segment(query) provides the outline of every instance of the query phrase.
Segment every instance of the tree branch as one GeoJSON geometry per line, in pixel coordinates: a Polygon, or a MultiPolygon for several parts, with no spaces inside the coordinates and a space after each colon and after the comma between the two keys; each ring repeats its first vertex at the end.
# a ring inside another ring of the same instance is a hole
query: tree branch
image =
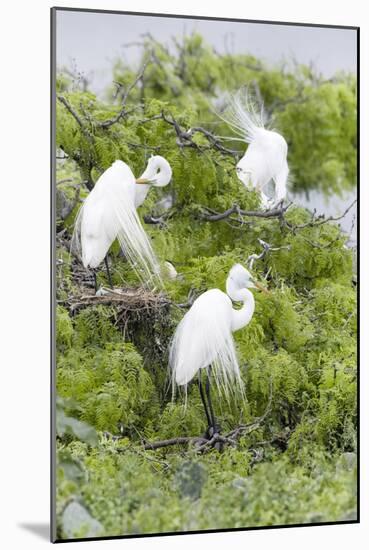
{"type": "Polygon", "coordinates": [[[254,261],[257,260],[263,259],[265,256],[271,252],[278,251],[283,249],[290,250],[291,246],[289,245],[277,247],[273,247],[268,243],[259,238],[258,239],[259,242],[263,248],[262,252],[258,255],[254,253],[249,256],[246,261],[246,262],[251,270],[252,270],[254,261]]]}
{"type": "Polygon", "coordinates": [[[143,216],[143,219],[146,224],[158,225],[161,227],[165,227],[166,225],[166,221],[173,217],[176,211],[176,208],[170,208],[164,212],[160,215],[156,216],[153,213],[149,214],[143,216]]]}
{"type": "Polygon", "coordinates": [[[279,218],[283,217],[288,208],[293,204],[289,203],[288,205],[284,206],[281,204],[274,208],[270,210],[264,211],[249,211],[243,210],[236,204],[227,210],[223,212],[217,212],[207,207],[202,207],[204,212],[199,216],[205,220],[214,222],[222,220],[228,218],[234,214],[238,214],[238,218],[232,218],[233,221],[238,221],[239,223],[243,223],[242,217],[252,217],[268,219],[271,218],[279,218]]]}
{"type": "MultiPolygon", "coordinates": [[[[143,65],[141,69],[138,73],[134,81],[128,86],[123,95],[121,103],[121,108],[119,112],[113,117],[104,121],[96,121],[95,123],[98,127],[103,128],[108,128],[118,122],[121,118],[125,117],[128,113],[126,110],[126,103],[130,94],[132,90],[142,78],[151,58],[150,57],[143,65]]],[[[118,83],[117,84],[122,85],[118,83]]]]}
{"type": "Polygon", "coordinates": [[[199,443],[201,444],[208,443],[207,439],[199,437],[179,437],[170,439],[152,442],[143,442],[143,448],[146,450],[155,450],[157,449],[175,445],[182,445],[195,444],[199,443]]]}
{"type": "Polygon", "coordinates": [[[57,98],[65,107],[75,120],[80,127],[87,140],[91,143],[93,143],[93,138],[91,134],[86,127],[78,114],[71,105],[65,97],[61,95],[58,95],[57,98]]]}
{"type": "Polygon", "coordinates": [[[229,155],[236,157],[240,156],[240,152],[235,150],[224,147],[221,142],[221,138],[218,136],[216,136],[209,131],[201,127],[194,127],[189,130],[186,134],[186,139],[193,136],[196,133],[200,133],[204,135],[208,140],[213,147],[223,153],[229,155]]]}
{"type": "Polygon", "coordinates": [[[236,428],[224,436],[216,432],[210,439],[208,439],[201,437],[179,437],[165,440],[150,442],[144,441],[142,442],[144,450],[154,450],[175,445],[188,445],[193,444],[199,453],[206,452],[214,448],[218,444],[236,446],[240,436],[250,433],[261,426],[271,411],[272,399],[273,394],[272,379],[270,382],[269,399],[265,410],[262,416],[256,419],[251,423],[237,426],[236,428]]]}
{"type": "Polygon", "coordinates": [[[213,148],[225,155],[228,155],[237,158],[240,156],[240,152],[235,150],[230,149],[222,145],[220,137],[215,135],[208,130],[202,127],[195,127],[185,130],[173,116],[172,114],[166,114],[163,110],[161,113],[142,120],[141,125],[155,120],[162,120],[174,128],[177,136],[177,143],[179,147],[191,147],[196,149],[200,152],[203,153],[213,148]],[[193,136],[197,133],[201,133],[209,141],[209,146],[199,145],[193,140],[193,136]]]}
{"type": "Polygon", "coordinates": [[[292,224],[286,220],[285,221],[286,226],[294,232],[297,230],[303,229],[309,227],[314,227],[325,224],[331,221],[338,221],[344,218],[357,201],[356,198],[346,209],[342,214],[336,217],[332,216],[325,218],[324,215],[321,216],[317,219],[315,219],[316,211],[315,209],[312,213],[311,220],[308,222],[303,224],[297,225],[292,224]]]}

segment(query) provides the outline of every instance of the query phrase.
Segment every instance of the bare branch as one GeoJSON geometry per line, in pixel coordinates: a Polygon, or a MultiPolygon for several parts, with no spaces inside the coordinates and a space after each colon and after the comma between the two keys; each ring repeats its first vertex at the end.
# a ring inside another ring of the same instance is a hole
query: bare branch
{"type": "MultiPolygon", "coordinates": [[[[357,201],[356,198],[339,217],[330,216],[327,218],[320,216],[317,220],[315,211],[312,213],[310,221],[299,225],[295,225],[289,222],[285,217],[285,213],[293,204],[292,202],[285,206],[281,203],[273,209],[264,211],[247,211],[243,210],[236,204],[223,212],[218,212],[208,207],[203,206],[199,217],[207,221],[215,222],[223,220],[227,220],[239,226],[246,224],[244,218],[251,217],[269,219],[278,218],[283,224],[286,227],[294,233],[299,230],[309,227],[316,227],[332,221],[338,221],[344,218],[357,201]]],[[[324,245],[320,245],[319,243],[315,243],[303,237],[310,245],[319,248],[328,248],[334,241],[324,245]]],[[[267,252],[266,251],[259,255],[251,255],[248,259],[252,264],[254,260],[263,258],[267,252]]],[[[268,247],[268,243],[262,244],[263,248],[268,247]]],[[[273,251],[270,247],[268,251],[273,251]]]]}
{"type": "MultiPolygon", "coordinates": [[[[99,127],[104,128],[108,128],[118,122],[122,118],[128,114],[126,110],[126,103],[128,99],[130,93],[140,80],[142,81],[144,73],[151,59],[148,59],[143,65],[136,77],[134,81],[128,86],[123,95],[121,103],[121,108],[119,112],[113,117],[104,121],[98,121],[94,123],[99,127]]],[[[123,86],[119,83],[115,83],[121,86],[123,86]]]]}
{"type": "Polygon", "coordinates": [[[285,221],[286,226],[294,232],[294,231],[302,229],[309,227],[314,227],[325,224],[331,221],[338,221],[344,218],[357,201],[356,198],[346,209],[342,214],[336,217],[332,216],[325,218],[324,215],[319,218],[323,219],[315,219],[316,210],[313,211],[311,218],[309,222],[303,224],[297,225],[292,224],[286,220],[285,221]]]}
{"type": "Polygon", "coordinates": [[[268,243],[259,238],[258,239],[259,242],[263,248],[262,252],[258,255],[254,253],[249,256],[246,261],[246,262],[251,270],[253,268],[254,260],[259,260],[264,258],[268,254],[271,252],[278,251],[283,249],[290,250],[292,246],[288,245],[279,247],[273,247],[268,243]]]}
{"type": "Polygon", "coordinates": [[[66,108],[76,121],[80,127],[83,133],[87,139],[91,143],[93,142],[93,138],[91,134],[86,127],[78,114],[65,97],[61,95],[56,96],[58,99],[66,108]]]}
{"type": "Polygon", "coordinates": [[[149,224],[158,225],[161,227],[165,227],[166,225],[166,221],[173,217],[175,213],[176,209],[175,208],[171,208],[162,214],[158,216],[156,216],[153,214],[145,215],[143,218],[145,223],[149,224]]]}
{"type": "Polygon", "coordinates": [[[289,203],[288,205],[284,206],[282,204],[270,210],[262,211],[249,211],[243,210],[236,204],[227,210],[223,212],[217,212],[207,207],[202,207],[204,212],[199,216],[205,220],[214,222],[222,220],[228,218],[234,214],[238,214],[238,218],[232,218],[233,221],[238,221],[239,223],[243,223],[242,217],[252,217],[268,219],[271,218],[279,218],[283,217],[288,208],[293,204],[289,203]]]}
{"type": "Polygon", "coordinates": [[[143,124],[156,120],[162,120],[174,128],[177,136],[177,143],[179,147],[191,147],[196,149],[200,152],[203,153],[213,148],[224,154],[237,158],[240,156],[240,152],[223,146],[221,142],[221,138],[202,127],[195,127],[185,130],[173,116],[172,114],[168,114],[163,111],[161,113],[139,121],[143,124]],[[201,133],[209,141],[209,146],[201,145],[197,144],[193,139],[193,136],[197,133],[201,133]]]}
{"type": "Polygon", "coordinates": [[[162,448],[174,445],[202,444],[209,441],[205,439],[200,437],[178,437],[176,438],[170,439],[152,442],[143,442],[143,448],[146,450],[155,450],[159,448],[162,448]]]}
{"type": "Polygon", "coordinates": [[[224,147],[221,142],[221,138],[218,136],[216,136],[209,131],[201,127],[194,127],[187,132],[187,136],[192,137],[196,133],[202,133],[208,140],[213,147],[223,153],[229,155],[236,157],[240,156],[240,152],[235,150],[224,147]]]}
{"type": "Polygon", "coordinates": [[[85,76],[82,72],[74,71],[67,67],[62,68],[62,72],[69,76],[78,83],[82,83],[82,91],[85,92],[87,91],[89,86],[91,82],[89,77],[85,76]]]}
{"type": "Polygon", "coordinates": [[[152,215],[145,215],[143,219],[146,224],[159,225],[159,227],[166,227],[165,215],[164,217],[164,215],[156,217],[155,217],[152,215]]]}
{"type": "Polygon", "coordinates": [[[154,120],[161,120],[163,119],[162,114],[157,114],[159,115],[154,115],[152,116],[141,120],[140,123],[143,124],[150,122],[154,120]]]}

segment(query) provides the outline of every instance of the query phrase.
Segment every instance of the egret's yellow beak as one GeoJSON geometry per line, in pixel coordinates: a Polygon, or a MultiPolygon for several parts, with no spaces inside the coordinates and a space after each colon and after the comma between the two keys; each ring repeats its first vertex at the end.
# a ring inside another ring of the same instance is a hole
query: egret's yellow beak
{"type": "Polygon", "coordinates": [[[149,184],[153,183],[152,181],[145,178],[139,178],[137,179],[136,180],[136,184],[149,184]]]}
{"type": "Polygon", "coordinates": [[[258,282],[254,280],[253,282],[254,282],[255,287],[267,294],[271,294],[269,293],[271,292],[262,285],[258,282]]]}

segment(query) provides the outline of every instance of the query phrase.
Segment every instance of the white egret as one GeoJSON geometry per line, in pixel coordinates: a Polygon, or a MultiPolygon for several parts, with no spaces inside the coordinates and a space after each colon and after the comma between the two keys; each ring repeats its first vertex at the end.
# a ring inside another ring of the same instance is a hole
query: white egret
{"type": "Polygon", "coordinates": [[[243,141],[249,144],[245,154],[238,163],[236,168],[238,177],[247,189],[251,186],[260,192],[262,208],[269,208],[278,204],[286,197],[288,176],[289,170],[287,160],[288,145],[284,137],[274,130],[269,130],[264,127],[263,109],[258,110],[246,91],[239,90],[236,94],[229,96],[228,106],[225,112],[219,116],[233,128],[243,141]],[[268,182],[274,182],[274,197],[270,200],[265,193],[268,182]]]}
{"type": "MultiPolygon", "coordinates": [[[[113,242],[117,237],[127,259],[143,280],[160,279],[158,263],[149,240],[143,228],[136,210],[144,201],[151,187],[164,187],[171,181],[172,171],[168,162],[162,156],[153,156],[149,159],[146,169],[140,178],[136,179],[128,165],[120,160],[116,160],[100,177],[80,209],[75,225],[72,241],[72,250],[80,256],[85,268],[97,268],[104,259],[111,287],[112,285],[106,256],[113,242]]],[[[96,287],[96,276],[94,272],[95,282],[96,287]]]]}
{"type": "Polygon", "coordinates": [[[210,396],[210,371],[212,370],[218,390],[224,390],[227,395],[229,390],[235,383],[242,391],[242,382],[232,333],[246,326],[251,320],[254,312],[255,304],[254,298],[250,288],[256,288],[268,292],[262,285],[254,280],[249,271],[239,264],[235,264],[230,271],[226,283],[226,294],[218,289],[212,289],[205,292],[197,298],[176,329],[170,348],[169,361],[172,375],[173,389],[175,385],[186,387],[198,372],[199,389],[209,428],[209,435],[214,434],[219,428],[216,424],[210,396]],[[207,369],[206,390],[207,403],[201,381],[201,369],[207,369]],[[232,302],[243,302],[243,307],[237,310],[233,309],[232,302]]]}

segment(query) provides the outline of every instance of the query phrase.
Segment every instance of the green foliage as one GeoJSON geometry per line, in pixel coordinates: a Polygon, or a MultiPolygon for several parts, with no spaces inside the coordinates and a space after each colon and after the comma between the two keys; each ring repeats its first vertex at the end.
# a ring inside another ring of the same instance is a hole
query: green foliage
{"type": "Polygon", "coordinates": [[[108,340],[111,341],[119,341],[119,334],[113,323],[114,321],[115,312],[114,308],[101,306],[99,306],[83,309],[75,318],[74,324],[76,331],[76,336],[78,340],[78,344],[84,347],[89,345],[94,346],[99,346],[108,340]]]}
{"type": "MultiPolygon", "coordinates": [[[[213,114],[213,105],[219,95],[246,86],[263,98],[266,113],[270,116],[272,126],[278,129],[286,138],[289,145],[289,161],[293,176],[291,184],[295,190],[304,191],[319,188],[328,194],[350,188],[356,183],[356,80],[352,75],[341,73],[329,80],[325,80],[311,69],[302,65],[298,66],[270,67],[251,56],[222,54],[213,51],[197,33],[185,38],[182,43],[175,41],[177,52],[171,55],[164,47],[148,37],[143,44],[143,60],[147,59],[149,50],[154,52],[154,62],[147,67],[145,87],[133,94],[133,99],[161,99],[186,109],[190,106],[197,114],[197,119],[213,127],[218,124],[220,134],[229,135],[230,131],[213,114]]],[[[135,78],[130,68],[119,59],[114,66],[114,80],[125,84],[135,78]]],[[[234,147],[239,147],[235,141],[234,147]]]]}
{"type": "MultiPolygon", "coordinates": [[[[122,446],[109,451],[106,447],[91,453],[83,460],[88,473],[88,482],[81,481],[73,487],[92,515],[104,526],[104,535],[137,534],[186,530],[219,529],[302,523],[315,523],[356,519],[356,456],[351,453],[329,456],[325,453],[311,448],[301,449],[301,453],[308,457],[304,465],[293,465],[286,456],[277,456],[267,462],[255,465],[250,474],[250,453],[228,449],[223,454],[212,453],[202,458],[187,459],[173,453],[163,457],[122,446]]],[[[67,487],[65,476],[57,486],[64,499],[73,486],[67,487]]]]}
{"type": "MultiPolygon", "coordinates": [[[[137,176],[143,171],[150,153],[165,155],[174,172],[170,187],[151,190],[139,214],[164,214],[159,201],[170,193],[175,200],[164,225],[144,224],[159,258],[172,261],[179,275],[175,280],[165,279],[163,295],[176,304],[186,303],[190,291],[196,295],[212,287],[223,289],[230,266],[262,251],[258,238],[278,248],[254,263],[253,274],[271,290],[269,295],[255,292],[256,310],[248,327],[234,334],[245,388],[245,400],[236,395],[228,402],[213,392],[213,402],[223,433],[264,414],[272,387],[271,411],[258,429],[242,437],[237,447],[203,455],[175,446],[156,451],[143,451],[142,439],[155,440],[204,435],[206,427],[197,385],[189,385],[186,397],[179,391],[173,401],[167,367],[169,341],[185,310],[174,306],[142,307],[136,311],[103,304],[73,309],[70,304],[88,291],[80,278],[81,267],[70,257],[67,245],[79,205],[57,226],[62,235],[57,252],[57,352],[58,432],[57,507],[59,536],[65,536],[61,519],[70,502],[78,502],[109,535],[306,523],[354,519],[356,511],[355,477],[356,449],[356,293],[353,283],[353,251],[345,246],[347,238],[336,223],[310,224],[311,214],[302,208],[291,206],[282,219],[247,218],[242,227],[229,219],[208,223],[199,216],[204,206],[222,212],[236,203],[245,211],[259,208],[258,193],[248,191],[239,183],[234,169],[235,157],[222,153],[200,133],[193,135],[193,145],[181,143],[173,125],[165,121],[174,118],[184,132],[200,125],[219,135],[229,135],[229,129],[215,117],[212,107],[221,93],[247,84],[259,89],[276,127],[287,137],[294,189],[339,193],[356,182],[355,81],[350,75],[338,75],[328,83],[304,67],[281,71],[246,55],[216,55],[197,34],[175,44],[176,56],[149,38],[144,38],[143,61],[153,49],[154,57],[145,69],[144,85],[132,87],[123,114],[113,125],[101,125],[120,114],[122,96],[136,76],[121,60],[114,65],[114,80],[121,84],[116,98],[105,102],[62,74],[57,88],[80,119],[81,125],[60,100],[57,106],[57,147],[69,157],[58,164],[58,179],[81,184],[81,199],[88,195],[87,183],[91,185],[117,157],[127,162],[137,176]]],[[[110,251],[114,285],[135,287],[140,283],[114,243],[110,251]]],[[[74,198],[75,188],[63,182],[59,186],[69,201],[74,198]]],[[[105,270],[99,270],[98,282],[107,285],[105,270]]],[[[238,142],[223,142],[243,153],[238,142]]]]}
{"type": "Polygon", "coordinates": [[[56,343],[59,350],[63,350],[66,348],[71,348],[72,344],[72,340],[74,332],[72,321],[69,316],[68,311],[64,308],[60,306],[57,306],[56,314],[57,332],[57,338],[56,343]]]}
{"type": "Polygon", "coordinates": [[[106,430],[117,433],[122,429],[128,429],[133,426],[139,429],[146,414],[153,414],[156,409],[154,389],[150,374],[143,368],[142,359],[131,343],[118,342],[118,333],[114,327],[107,319],[107,312],[101,305],[94,308],[88,308],[77,315],[74,321],[74,331],[73,346],[57,360],[57,391],[61,397],[68,397],[78,404],[78,409],[73,411],[78,419],[88,423],[100,430],[106,430]],[[96,340],[92,337],[96,333],[96,340]]]}

